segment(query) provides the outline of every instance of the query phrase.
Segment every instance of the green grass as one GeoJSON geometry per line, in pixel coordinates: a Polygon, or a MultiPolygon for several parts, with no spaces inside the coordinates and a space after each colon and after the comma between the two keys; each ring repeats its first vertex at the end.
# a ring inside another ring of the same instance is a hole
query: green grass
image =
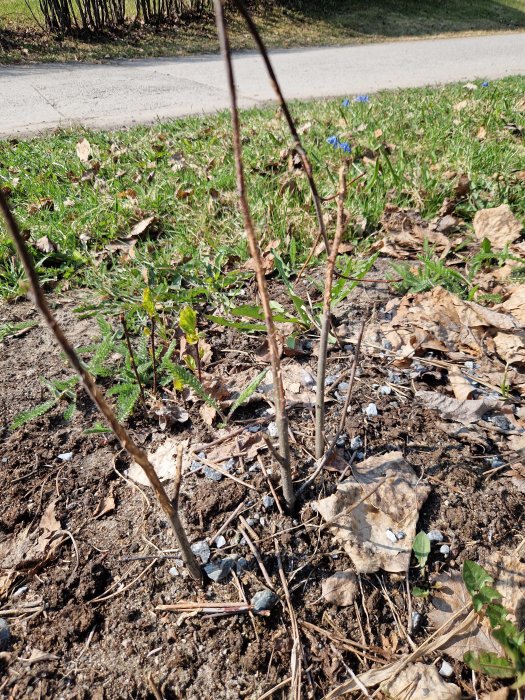
{"type": "MultiPolygon", "coordinates": [[[[133,304],[141,296],[147,280],[160,299],[176,303],[231,294],[245,276],[240,267],[246,255],[242,224],[237,208],[233,162],[231,153],[229,113],[177,120],[167,124],[115,132],[62,131],[52,136],[19,142],[0,141],[0,186],[10,193],[11,203],[37,260],[41,276],[50,287],[90,286],[108,305],[119,307],[133,304]],[[150,239],[137,242],[133,257],[105,251],[105,246],[129,234],[135,223],[153,214],[157,219],[150,239]],[[85,136],[92,145],[93,160],[83,165],[76,154],[76,142],[85,136]],[[46,255],[35,247],[36,241],[46,235],[55,246],[56,251],[46,255]]],[[[516,174],[525,161],[524,139],[505,126],[523,123],[525,77],[512,77],[470,91],[461,86],[387,92],[370,97],[370,102],[343,107],[340,100],[292,104],[293,112],[304,131],[304,143],[310,155],[321,194],[327,197],[335,192],[337,171],[345,154],[329,145],[326,139],[333,134],[352,145],[350,176],[364,174],[358,184],[350,189],[346,204],[353,221],[366,217],[366,232],[355,233],[352,223],[347,234],[364,251],[372,238],[387,202],[417,208],[428,219],[436,214],[445,198],[452,196],[455,180],[444,176],[445,171],[467,172],[472,182],[472,191],[458,211],[469,222],[477,209],[507,202],[519,218],[525,219],[523,183],[516,174]],[[367,148],[378,152],[376,164],[362,160],[367,148]],[[475,137],[482,125],[487,133],[483,142],[475,137]],[[382,144],[387,144],[388,157],[381,152],[382,144]]],[[[290,168],[285,150],[290,143],[284,120],[272,109],[256,109],[242,112],[245,163],[250,199],[263,247],[276,238],[285,261],[294,250],[294,266],[304,257],[317,230],[307,182],[301,172],[290,168]]],[[[0,295],[7,299],[18,296],[23,275],[5,230],[0,227],[0,295]]],[[[334,211],[334,201],[326,204],[327,211],[334,211]]]]}
{"type": "MultiPolygon", "coordinates": [[[[525,29],[525,0],[478,0],[472,3],[461,0],[385,0],[374,2],[367,0],[330,0],[320,3],[316,0],[290,0],[267,5],[255,15],[267,44],[273,47],[332,45],[387,40],[399,38],[516,30],[525,29]]],[[[101,60],[120,57],[181,55],[199,52],[217,52],[218,46],[213,18],[172,28],[164,28],[157,31],[127,27],[109,36],[88,41],[67,39],[59,41],[40,32],[24,0],[2,0],[0,11],[0,62],[75,60],[101,60]]],[[[252,48],[253,44],[244,27],[236,18],[231,17],[232,46],[237,49],[252,48]]],[[[37,19],[39,15],[37,0],[31,0],[31,6],[37,19]]],[[[134,4],[129,2],[131,19],[134,4]]]]}

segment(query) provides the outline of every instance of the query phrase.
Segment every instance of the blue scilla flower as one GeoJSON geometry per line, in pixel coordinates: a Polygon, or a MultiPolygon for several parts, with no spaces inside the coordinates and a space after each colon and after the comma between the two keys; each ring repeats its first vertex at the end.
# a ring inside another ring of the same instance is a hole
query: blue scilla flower
{"type": "Polygon", "coordinates": [[[351,146],[346,142],[339,142],[338,145],[338,147],[347,153],[351,153],[351,146]]]}
{"type": "Polygon", "coordinates": [[[331,145],[332,146],[337,147],[339,143],[338,138],[335,136],[331,136],[327,138],[327,143],[331,145]]]}
{"type": "Polygon", "coordinates": [[[370,98],[369,97],[368,95],[359,95],[355,97],[355,102],[366,103],[368,103],[370,98]]]}
{"type": "Polygon", "coordinates": [[[489,86],[489,82],[488,81],[484,81],[481,85],[481,87],[485,88],[489,86]]]}
{"type": "Polygon", "coordinates": [[[346,99],[343,99],[342,103],[341,103],[343,107],[348,107],[350,104],[350,100],[348,98],[344,98],[346,99]]]}

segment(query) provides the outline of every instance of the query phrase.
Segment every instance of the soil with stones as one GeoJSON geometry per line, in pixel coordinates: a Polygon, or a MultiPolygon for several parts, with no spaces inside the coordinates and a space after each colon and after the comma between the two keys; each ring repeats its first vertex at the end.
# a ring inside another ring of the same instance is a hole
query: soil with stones
{"type": "MultiPolygon", "coordinates": [[[[280,514],[258,460],[237,459],[232,473],[240,480],[212,480],[196,469],[184,477],[180,506],[191,542],[208,541],[212,559],[234,558],[234,572],[221,583],[208,582],[200,590],[185,573],[168,527],[148,487],[136,485],[124,476],[130,462],[112,436],[84,433],[98,419],[87,397],[78,389],[78,411],[70,422],[64,422],[62,405],[14,432],[8,428],[14,416],[47,398],[39,378],[57,379],[71,376],[48,331],[37,325],[0,343],[0,468],[3,485],[0,512],[0,615],[9,625],[9,639],[0,650],[0,698],[118,698],[255,699],[274,689],[272,698],[287,697],[294,639],[276,556],[277,545],[299,628],[304,658],[302,682],[304,697],[320,698],[355,673],[379,667],[425,640],[434,631],[427,617],[430,601],[408,596],[405,576],[384,573],[361,575],[355,605],[339,608],[322,599],[321,583],[332,574],[352,567],[348,556],[325,527],[312,505],[314,500],[334,492],[340,473],[326,470],[302,496],[295,516],[280,514]],[[214,603],[247,600],[268,585],[246,539],[239,533],[240,515],[246,519],[279,600],[269,616],[190,614],[160,610],[158,606],[185,600],[214,603]],[[420,625],[409,631],[411,611],[422,612],[420,625]],[[217,549],[216,533],[233,516],[222,532],[225,543],[217,549]]],[[[409,574],[409,586],[429,584],[441,571],[459,570],[464,559],[479,561],[492,551],[515,552],[523,536],[524,499],[514,480],[491,468],[501,446],[497,433],[477,443],[448,436],[438,426],[435,414],[415,404],[412,391],[440,380],[417,373],[388,395],[378,391],[392,376],[388,353],[372,357],[363,351],[340,454],[358,463],[366,457],[398,449],[431,491],[421,510],[418,529],[439,529],[451,551],[447,555],[433,549],[424,575],[413,559],[409,574]],[[365,407],[376,403],[378,416],[366,416],[365,407]],[[356,453],[349,444],[358,435],[363,443],[356,453]]],[[[214,352],[209,372],[229,376],[261,363],[260,338],[209,327],[205,335],[214,352]]],[[[139,411],[128,423],[133,437],[147,450],[153,449],[170,435],[200,443],[212,441],[216,430],[203,421],[197,408],[190,408],[190,421],[160,430],[158,418],[139,411]]],[[[381,311],[392,293],[385,283],[360,285],[333,320],[355,338],[361,320],[381,311]]],[[[290,409],[295,482],[300,483],[314,470],[312,408],[298,406],[290,409]]],[[[75,344],[84,345],[99,337],[95,319],[82,319],[73,311],[83,297],[52,298],[56,314],[75,344]]],[[[330,349],[327,375],[339,378],[352,367],[354,345],[350,341],[330,349]]],[[[0,324],[38,318],[29,301],[0,306],[0,324]]],[[[267,403],[255,402],[237,412],[239,424],[265,426],[270,420],[267,403]]],[[[471,671],[451,659],[454,681],[468,697],[473,691],[471,671]]],[[[328,433],[333,434],[343,404],[337,398],[329,404],[328,433]]],[[[301,357],[283,360],[303,364],[315,373],[315,341],[301,357]]],[[[259,454],[272,479],[279,473],[267,450],[259,454]]],[[[480,677],[477,691],[499,687],[484,677],[480,677]]]]}

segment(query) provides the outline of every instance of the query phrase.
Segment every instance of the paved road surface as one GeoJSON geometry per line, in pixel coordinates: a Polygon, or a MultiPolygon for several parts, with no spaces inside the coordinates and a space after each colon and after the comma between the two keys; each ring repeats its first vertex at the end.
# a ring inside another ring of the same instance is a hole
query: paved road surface
{"type": "MultiPolygon", "coordinates": [[[[52,64],[0,67],[0,138],[34,134],[60,126],[82,124],[89,127],[116,128],[137,123],[147,123],[190,114],[209,113],[229,106],[222,61],[218,56],[206,55],[181,58],[126,60],[102,64],[52,64]]],[[[480,78],[489,80],[513,74],[525,74],[525,32],[476,37],[398,42],[368,45],[273,51],[271,55],[287,98],[317,98],[368,93],[393,87],[412,87],[480,78]]],[[[235,67],[242,106],[253,106],[273,98],[262,63],[255,53],[236,54],[235,67]]]]}

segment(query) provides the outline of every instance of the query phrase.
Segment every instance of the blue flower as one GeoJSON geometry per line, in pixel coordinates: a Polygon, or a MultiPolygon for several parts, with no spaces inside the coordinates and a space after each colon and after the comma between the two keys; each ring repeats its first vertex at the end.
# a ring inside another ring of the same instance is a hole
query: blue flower
{"type": "Polygon", "coordinates": [[[368,95],[359,95],[354,98],[355,103],[356,102],[364,103],[368,103],[370,98],[369,97],[368,95]]]}
{"type": "Polygon", "coordinates": [[[488,81],[484,81],[480,86],[485,88],[489,86],[489,82],[488,81]]]}
{"type": "Polygon", "coordinates": [[[339,142],[338,145],[338,147],[347,153],[351,153],[351,146],[346,142],[339,142]]]}
{"type": "Polygon", "coordinates": [[[337,147],[339,143],[339,141],[337,137],[335,136],[331,136],[327,138],[327,143],[331,145],[332,146],[337,147]]]}
{"type": "Polygon", "coordinates": [[[350,100],[348,98],[344,98],[346,99],[343,99],[342,103],[341,103],[343,107],[348,107],[350,104],[350,100]]]}

